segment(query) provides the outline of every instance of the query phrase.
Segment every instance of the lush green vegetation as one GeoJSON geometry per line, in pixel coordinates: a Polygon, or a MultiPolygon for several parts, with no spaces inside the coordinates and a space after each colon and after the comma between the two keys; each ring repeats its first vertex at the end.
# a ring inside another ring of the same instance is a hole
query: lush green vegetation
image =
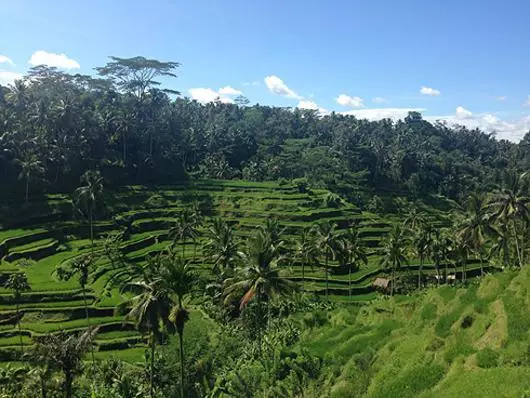
{"type": "Polygon", "coordinates": [[[173,76],[179,64],[139,59],[116,59],[98,71],[101,78],[68,75],[46,67],[35,68],[12,88],[0,87],[0,199],[0,392],[6,396],[179,397],[334,397],[527,396],[530,392],[530,318],[528,314],[530,276],[529,135],[518,145],[496,140],[481,132],[429,123],[413,112],[402,122],[369,122],[334,114],[322,117],[315,112],[250,106],[240,97],[237,105],[217,103],[206,105],[170,97],[153,79],[173,76]]]}

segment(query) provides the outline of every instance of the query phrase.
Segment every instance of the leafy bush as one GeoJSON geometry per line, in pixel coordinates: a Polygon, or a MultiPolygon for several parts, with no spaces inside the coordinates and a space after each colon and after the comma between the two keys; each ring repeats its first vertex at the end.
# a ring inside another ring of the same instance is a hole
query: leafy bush
{"type": "Polygon", "coordinates": [[[169,206],[169,201],[163,196],[157,193],[156,193],[152,195],[146,200],[145,205],[149,208],[160,208],[169,206]]]}
{"type": "Polygon", "coordinates": [[[436,304],[432,303],[426,303],[423,307],[420,315],[422,320],[431,320],[436,318],[437,312],[437,308],[436,304]]]}
{"type": "Polygon", "coordinates": [[[498,366],[499,354],[487,346],[486,348],[480,351],[476,355],[477,365],[482,368],[490,368],[498,366]]]}

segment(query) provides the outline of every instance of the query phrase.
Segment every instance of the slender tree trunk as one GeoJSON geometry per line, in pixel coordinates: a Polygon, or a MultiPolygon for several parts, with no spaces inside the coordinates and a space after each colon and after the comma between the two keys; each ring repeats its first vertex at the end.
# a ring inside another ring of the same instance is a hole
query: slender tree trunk
{"type": "Polygon", "coordinates": [[[73,395],[72,387],[73,385],[73,375],[70,371],[66,371],[64,372],[65,382],[64,380],[65,388],[65,397],[67,398],[71,398],[73,395]]]}
{"type": "Polygon", "coordinates": [[[302,261],[302,292],[305,293],[305,261],[302,261]]]}
{"type": "Polygon", "coordinates": [[[152,331],[151,334],[151,353],[150,374],[150,398],[154,398],[154,368],[155,352],[156,340],[154,331],[152,331]]]}
{"type": "Polygon", "coordinates": [[[89,230],[90,235],[91,247],[91,254],[93,257],[94,251],[94,242],[93,223],[93,212],[92,205],[90,205],[89,210],[89,224],[90,232],[89,230]]]}
{"type": "Polygon", "coordinates": [[[22,357],[24,352],[23,341],[21,331],[21,320],[20,316],[19,303],[17,299],[16,306],[17,326],[19,334],[20,346],[22,357]]]}
{"type": "Polygon", "coordinates": [[[394,263],[394,266],[392,268],[392,283],[390,286],[390,296],[392,297],[394,294],[394,287],[396,284],[396,266],[394,263]]]}
{"type": "Polygon", "coordinates": [[[42,398],[47,398],[47,392],[46,381],[42,374],[39,378],[40,379],[41,395],[42,398]]]}
{"type": "Polygon", "coordinates": [[[515,219],[512,219],[512,226],[514,237],[516,249],[516,251],[518,259],[519,267],[523,267],[523,263],[521,257],[518,239],[515,219]]]}
{"type": "Polygon", "coordinates": [[[423,255],[420,255],[420,264],[418,276],[418,289],[421,289],[422,282],[421,284],[422,277],[423,261],[424,263],[423,255]]]}
{"type": "Polygon", "coordinates": [[[349,294],[349,300],[351,303],[352,297],[351,278],[351,263],[348,268],[348,276],[349,294]]]}
{"type": "Polygon", "coordinates": [[[480,267],[481,271],[481,275],[482,277],[484,276],[484,272],[483,259],[482,253],[480,253],[479,256],[480,267]]]}
{"type": "Polygon", "coordinates": [[[185,378],[184,365],[185,367],[184,361],[184,357],[183,336],[183,330],[178,332],[180,347],[180,365],[181,363],[180,372],[180,392],[181,398],[185,398],[184,391],[185,378]]]}
{"type": "MultiPolygon", "coordinates": [[[[89,314],[87,301],[86,298],[86,286],[81,284],[83,299],[85,311],[85,315],[87,323],[88,328],[92,327],[91,326],[90,318],[89,314]]],[[[94,371],[95,363],[94,347],[92,343],[90,346],[91,351],[92,365],[94,371]]]]}
{"type": "Polygon", "coordinates": [[[185,238],[186,237],[182,236],[182,257],[184,260],[185,252],[185,238]]]}
{"type": "Polygon", "coordinates": [[[326,299],[328,299],[329,283],[328,263],[328,255],[326,252],[325,266],[326,284],[326,291],[325,296],[326,294],[326,299]]]}
{"type": "Polygon", "coordinates": [[[29,173],[26,177],[25,197],[25,203],[28,204],[29,198],[29,180],[30,178],[29,173]]]}

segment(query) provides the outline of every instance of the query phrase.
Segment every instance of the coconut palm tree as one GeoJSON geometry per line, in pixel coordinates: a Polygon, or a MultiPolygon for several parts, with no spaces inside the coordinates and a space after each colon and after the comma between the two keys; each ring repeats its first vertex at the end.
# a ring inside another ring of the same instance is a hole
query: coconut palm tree
{"type": "MultiPolygon", "coordinates": [[[[88,283],[90,275],[93,269],[95,261],[95,258],[93,254],[87,254],[75,258],[64,266],[58,266],[55,271],[56,274],[60,280],[70,280],[72,277],[77,276],[79,285],[81,287],[87,324],[90,328],[90,318],[88,309],[88,305],[86,297],[86,287],[88,283]]],[[[92,346],[91,349],[92,360],[94,361],[94,351],[92,346]]]]}
{"type": "Polygon", "coordinates": [[[385,269],[390,268],[392,273],[391,296],[394,294],[396,277],[396,272],[401,269],[402,264],[407,263],[407,241],[404,235],[403,229],[400,225],[396,225],[388,235],[383,244],[382,257],[380,263],[385,269]]]}
{"type": "Polygon", "coordinates": [[[282,227],[278,219],[276,218],[268,218],[265,223],[265,225],[260,226],[261,230],[267,235],[269,236],[270,242],[273,245],[278,245],[282,241],[282,237],[285,233],[286,229],[282,227]]]}
{"type": "Polygon", "coordinates": [[[5,283],[4,287],[12,291],[16,307],[16,322],[19,333],[20,343],[20,347],[22,353],[24,351],[20,322],[21,324],[20,307],[20,300],[22,293],[31,290],[26,274],[22,272],[11,273],[5,283]]]}
{"type": "Polygon", "coordinates": [[[457,227],[455,237],[461,241],[465,241],[467,245],[475,255],[479,258],[482,276],[484,273],[484,259],[486,255],[485,247],[488,237],[497,237],[498,231],[492,226],[491,219],[487,212],[487,206],[485,198],[478,194],[471,194],[466,201],[467,216],[457,227]]]}
{"type": "Polygon", "coordinates": [[[418,225],[418,228],[415,232],[413,238],[413,244],[415,253],[419,256],[420,262],[418,276],[418,289],[422,288],[421,287],[423,270],[424,263],[427,256],[429,252],[429,247],[431,243],[434,231],[431,224],[422,223],[418,225]]]}
{"type": "Polygon", "coordinates": [[[344,255],[346,264],[348,268],[349,299],[352,300],[351,275],[352,268],[358,269],[361,264],[368,265],[368,259],[365,246],[361,238],[360,238],[358,229],[351,227],[341,236],[341,251],[344,255]]]}
{"type": "Polygon", "coordinates": [[[422,226],[426,224],[426,214],[420,211],[414,206],[406,213],[403,222],[403,228],[411,231],[415,231],[419,230],[422,226]]]}
{"type": "Polygon", "coordinates": [[[184,305],[184,300],[191,292],[196,281],[197,277],[190,267],[190,265],[181,258],[176,258],[172,256],[165,256],[162,269],[162,277],[169,292],[176,297],[177,305],[174,305],[169,316],[169,320],[174,323],[179,338],[180,348],[180,368],[181,384],[180,382],[181,397],[184,397],[185,374],[184,351],[184,330],[185,324],[189,319],[189,314],[184,305]]]}
{"type": "Polygon", "coordinates": [[[156,343],[161,341],[163,329],[173,331],[173,324],[169,319],[174,303],[163,276],[159,271],[160,267],[159,259],[151,262],[152,272],[146,272],[144,280],[128,282],[120,288],[122,293],[132,293],[133,297],[119,305],[117,310],[120,312],[127,310],[126,318],[133,319],[136,321],[137,328],[142,331],[146,330],[150,336],[150,396],[154,398],[154,366],[156,343]]]}
{"type": "Polygon", "coordinates": [[[447,263],[448,252],[450,243],[444,234],[437,230],[434,235],[430,242],[429,249],[429,255],[433,260],[435,265],[437,276],[437,285],[439,286],[441,278],[440,269],[440,265],[447,263]]]}
{"type": "Polygon", "coordinates": [[[453,245],[451,255],[455,264],[455,274],[456,272],[456,266],[460,264],[462,271],[461,283],[464,284],[467,276],[467,263],[471,249],[469,242],[456,234],[456,237],[453,241],[453,245]]]}
{"type": "Polygon", "coordinates": [[[233,278],[228,278],[225,282],[225,303],[231,302],[238,297],[240,301],[240,310],[243,310],[251,300],[255,299],[263,302],[267,302],[269,310],[268,319],[270,321],[270,304],[271,300],[277,299],[290,293],[295,289],[295,284],[281,276],[279,263],[283,260],[279,249],[280,245],[272,245],[270,236],[266,235],[262,230],[258,230],[254,236],[249,242],[247,250],[242,259],[242,265],[239,270],[239,274],[233,278]]]}
{"type": "Polygon", "coordinates": [[[519,236],[523,237],[522,229],[518,231],[518,220],[523,224],[530,222],[530,212],[529,179],[529,172],[518,175],[514,172],[510,172],[506,174],[504,187],[501,191],[494,195],[487,207],[493,211],[493,216],[500,224],[501,229],[506,236],[510,227],[515,244],[518,264],[521,268],[523,265],[523,260],[519,236]]]}
{"type": "Polygon", "coordinates": [[[104,183],[103,179],[98,171],[87,170],[80,179],[85,185],[80,186],[74,191],[72,199],[75,211],[88,218],[90,231],[91,252],[93,255],[94,249],[94,243],[93,222],[95,214],[99,206],[101,206],[103,202],[103,197],[104,183]]]}
{"type": "Polygon", "coordinates": [[[63,385],[63,389],[66,398],[71,398],[73,395],[73,384],[76,376],[82,373],[84,356],[92,344],[98,329],[96,328],[89,328],[83,332],[76,334],[68,334],[64,333],[52,334],[46,336],[38,339],[36,344],[30,353],[31,363],[37,363],[41,366],[44,365],[46,369],[62,371],[64,378],[63,385]]]}
{"type": "Polygon", "coordinates": [[[220,219],[214,219],[211,225],[206,232],[206,241],[203,250],[205,256],[213,263],[214,271],[219,274],[222,279],[226,273],[230,273],[241,258],[242,254],[238,249],[238,248],[232,228],[224,221],[220,219]]]}
{"type": "Polygon", "coordinates": [[[45,170],[42,163],[35,154],[26,154],[23,158],[15,160],[15,164],[19,166],[21,170],[19,176],[19,180],[25,180],[25,202],[27,205],[29,198],[29,186],[31,180],[39,175],[43,174],[45,170]]]}
{"type": "Polygon", "coordinates": [[[186,239],[192,239],[195,243],[195,241],[199,235],[198,224],[196,219],[196,215],[189,209],[185,209],[179,216],[176,220],[174,224],[169,230],[169,237],[173,240],[172,246],[175,247],[179,239],[182,245],[182,257],[186,256],[185,255],[185,251],[186,239]]]}
{"type": "Polygon", "coordinates": [[[328,298],[329,286],[329,261],[336,258],[339,248],[339,240],[335,224],[325,223],[320,223],[315,229],[315,246],[321,255],[325,255],[325,265],[326,287],[326,298],[328,298]]]}
{"type": "Polygon", "coordinates": [[[318,254],[318,250],[314,243],[314,230],[310,228],[305,228],[302,233],[299,240],[297,240],[294,253],[295,261],[297,261],[301,264],[302,270],[302,291],[305,292],[305,267],[310,264],[311,268],[316,261],[318,254]]]}

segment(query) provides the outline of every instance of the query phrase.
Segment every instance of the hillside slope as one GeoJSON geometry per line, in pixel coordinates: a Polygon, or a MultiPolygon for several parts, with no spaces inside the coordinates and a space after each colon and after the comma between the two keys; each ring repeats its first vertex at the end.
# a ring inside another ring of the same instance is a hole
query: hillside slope
{"type": "Polygon", "coordinates": [[[315,394],[336,398],[364,396],[371,397],[530,397],[530,266],[518,272],[509,271],[485,277],[480,284],[474,284],[467,288],[444,287],[431,289],[417,296],[378,300],[355,311],[342,308],[330,314],[328,325],[307,331],[301,345],[314,354],[326,359],[336,377],[329,377],[315,394]]]}

